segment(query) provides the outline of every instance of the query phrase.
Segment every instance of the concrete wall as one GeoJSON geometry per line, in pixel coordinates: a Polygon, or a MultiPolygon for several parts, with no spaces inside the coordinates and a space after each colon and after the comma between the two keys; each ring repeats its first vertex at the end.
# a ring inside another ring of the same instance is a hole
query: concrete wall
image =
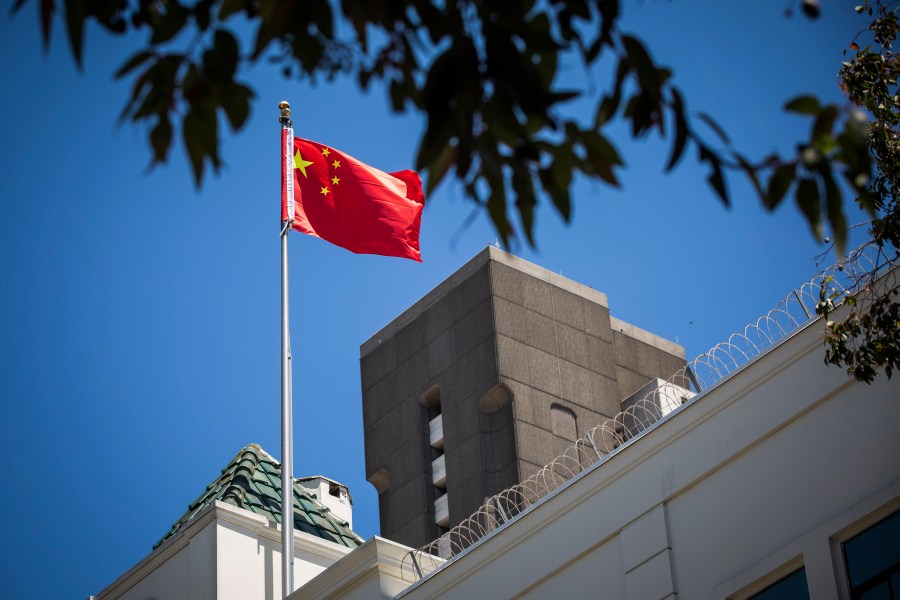
{"type": "Polygon", "coordinates": [[[498,383],[489,280],[489,262],[482,261],[456,274],[442,284],[441,293],[429,295],[414,307],[415,317],[394,323],[363,346],[361,359],[363,414],[366,437],[366,474],[379,491],[381,530],[400,542],[408,544],[424,543],[438,535],[434,520],[434,493],[431,478],[432,455],[428,439],[429,410],[424,405],[423,397],[428,390],[438,389],[443,417],[447,477],[451,520],[460,511],[459,486],[471,478],[472,470],[461,466],[471,461],[480,465],[478,412],[463,407],[476,405],[481,395],[498,383]]]}
{"type": "Polygon", "coordinates": [[[699,396],[644,435],[634,439],[611,458],[580,477],[434,575],[408,588],[400,597],[409,600],[421,598],[600,597],[611,599],[716,598],[746,598],[804,564],[812,599],[834,600],[847,597],[840,543],[900,508],[900,402],[900,381],[880,378],[871,386],[850,381],[840,369],[823,365],[820,327],[815,322],[708,392],[699,396]]]}
{"type": "Polygon", "coordinates": [[[431,480],[431,462],[435,457],[429,446],[427,422],[436,413],[432,398],[439,394],[443,423],[450,527],[465,519],[489,497],[529,476],[572,443],[572,436],[554,430],[551,415],[555,409],[574,415],[577,436],[619,412],[622,399],[654,377],[668,377],[684,364],[683,348],[610,317],[606,295],[490,246],[361,346],[361,370],[367,478],[378,489],[382,534],[406,545],[421,546],[441,533],[434,522],[436,492],[431,480]]]}

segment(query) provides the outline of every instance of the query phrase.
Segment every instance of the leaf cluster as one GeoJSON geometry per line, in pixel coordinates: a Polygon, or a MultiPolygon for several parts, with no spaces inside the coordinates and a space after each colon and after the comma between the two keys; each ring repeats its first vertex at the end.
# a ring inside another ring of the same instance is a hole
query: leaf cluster
{"type": "MultiPolygon", "coordinates": [[[[855,200],[873,215],[870,231],[872,243],[877,245],[884,256],[900,256],[900,216],[897,203],[900,179],[900,58],[891,49],[900,28],[895,9],[879,1],[857,7],[857,12],[867,14],[872,20],[863,35],[872,42],[862,47],[854,40],[849,48],[856,53],[840,68],[839,79],[843,90],[854,105],[871,116],[871,121],[863,123],[868,155],[875,167],[872,178],[855,182],[864,186],[855,200]]],[[[863,286],[861,303],[856,296],[846,297],[847,314],[838,320],[827,320],[825,334],[826,363],[842,366],[857,380],[871,383],[881,369],[890,378],[894,370],[900,367],[900,293],[893,278],[894,273],[888,273],[886,283],[863,286]]],[[[826,319],[830,316],[841,295],[827,292],[823,285],[817,312],[826,319]]]]}
{"type": "MultiPolygon", "coordinates": [[[[567,222],[572,216],[572,182],[580,175],[617,188],[624,161],[608,131],[611,123],[624,123],[634,139],[656,134],[672,145],[665,170],[676,168],[691,147],[708,170],[707,183],[724,204],[731,202],[727,178],[732,172],[749,180],[762,205],[772,211],[791,195],[819,240],[829,227],[838,253],[844,252],[847,229],[843,198],[846,189],[872,217],[872,236],[879,245],[900,249],[900,216],[896,213],[900,156],[900,59],[891,50],[899,29],[895,12],[881,0],[867,0],[855,10],[872,20],[863,35],[872,42],[861,49],[855,39],[848,48],[856,53],[840,68],[839,79],[851,106],[824,105],[812,95],[790,99],[784,109],[810,121],[810,133],[791,156],[771,155],[755,162],[732,147],[726,132],[707,114],[691,113],[670,69],[658,64],[642,40],[620,27],[620,0],[510,0],[502,2],[416,0],[372,2],[361,0],[96,0],[31,0],[37,5],[44,42],[49,43],[57,11],[61,8],[73,57],[81,67],[86,24],[93,22],[112,34],[143,33],[146,44],[123,63],[114,76],[131,80],[132,89],[120,119],[147,124],[154,164],[167,162],[176,130],[180,130],[197,186],[202,183],[207,165],[220,169],[219,128],[224,121],[236,132],[246,124],[254,92],[240,77],[262,59],[280,65],[285,76],[309,80],[352,72],[363,89],[379,83],[394,110],[424,114],[427,122],[416,154],[417,169],[427,172],[427,193],[431,193],[449,174],[462,184],[468,197],[485,210],[505,245],[520,236],[534,246],[535,211],[539,203],[551,204],[567,222]],[[601,60],[613,66],[611,82],[596,95],[589,74],[583,86],[570,89],[559,86],[560,65],[576,56],[588,74],[601,60]],[[592,101],[593,119],[585,123],[566,116],[566,103],[592,101]],[[251,37],[235,36],[238,27],[251,37]]],[[[855,311],[842,323],[829,325],[827,361],[843,364],[864,381],[878,365],[896,366],[898,327],[895,289],[866,313],[855,311]]],[[[819,14],[817,0],[803,1],[803,12],[812,18],[819,14]]],[[[19,11],[29,0],[15,0],[13,11],[19,11]]]]}
{"type": "Polygon", "coordinates": [[[858,303],[856,295],[845,298],[850,311],[840,320],[828,320],[837,303],[843,298],[836,292],[830,292],[826,282],[820,290],[821,299],[817,306],[817,313],[826,319],[825,340],[826,350],[825,363],[844,367],[849,375],[862,382],[872,383],[881,369],[890,380],[894,371],[900,368],[900,294],[896,285],[868,286],[861,291],[865,296],[862,303],[858,303]]]}
{"type": "MultiPolygon", "coordinates": [[[[143,32],[147,44],[122,64],[115,77],[131,79],[133,90],[120,118],[148,124],[154,164],[167,162],[175,131],[180,129],[197,185],[202,184],[206,165],[220,169],[219,126],[224,120],[235,132],[245,125],[254,93],[239,75],[261,59],[280,64],[286,76],[310,79],[352,71],[362,88],[381,82],[395,111],[413,110],[428,120],[416,156],[417,168],[426,172],[429,194],[449,173],[462,183],[468,197],[486,210],[504,244],[520,233],[533,245],[535,209],[540,202],[550,203],[566,221],[572,217],[571,183],[579,174],[618,188],[623,158],[606,130],[612,122],[624,121],[635,139],[654,133],[672,140],[667,170],[674,168],[692,144],[709,170],[708,183],[725,204],[730,201],[725,173],[730,169],[745,172],[763,196],[759,178],[762,168],[729,149],[718,149],[697,133],[702,129],[727,146],[728,138],[708,114],[691,115],[669,69],[659,65],[641,40],[620,27],[620,0],[512,0],[505,2],[410,0],[373,3],[361,0],[287,2],[276,0],[33,0],[38,3],[44,41],[49,42],[55,13],[62,7],[73,56],[81,65],[86,23],[93,21],[111,33],[143,32]],[[593,97],[591,80],[574,89],[561,89],[558,76],[562,62],[577,56],[587,70],[608,56],[615,74],[605,92],[593,97]],[[564,104],[578,99],[594,101],[594,120],[585,124],[565,116],[564,104]],[[252,42],[243,42],[232,32],[237,25],[251,30],[252,42]]],[[[802,184],[805,205],[810,205],[808,184],[802,184]]],[[[29,0],[17,0],[13,10],[19,10],[29,0]]]]}

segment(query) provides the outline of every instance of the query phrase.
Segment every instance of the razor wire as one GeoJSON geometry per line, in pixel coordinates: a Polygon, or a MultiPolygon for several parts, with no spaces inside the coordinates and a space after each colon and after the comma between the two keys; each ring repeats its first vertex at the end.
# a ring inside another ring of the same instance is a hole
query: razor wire
{"type": "Polygon", "coordinates": [[[820,301],[838,305],[846,296],[857,295],[859,301],[866,302],[865,294],[883,274],[891,277],[880,285],[896,286],[900,249],[890,258],[883,248],[870,240],[790,293],[766,314],[688,363],[660,385],[632,403],[616,415],[588,431],[575,443],[545,466],[519,483],[490,497],[470,516],[432,542],[405,555],[401,567],[404,580],[415,582],[434,572],[492,532],[526,512],[545,497],[594,465],[606,460],[623,445],[666,417],[699,393],[705,392],[815,318],[820,301]]]}

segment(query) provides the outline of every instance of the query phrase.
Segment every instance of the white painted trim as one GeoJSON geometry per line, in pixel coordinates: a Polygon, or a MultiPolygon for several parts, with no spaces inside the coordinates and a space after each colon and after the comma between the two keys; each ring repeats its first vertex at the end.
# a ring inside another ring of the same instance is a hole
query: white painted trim
{"type": "Polygon", "coordinates": [[[378,536],[374,536],[348,554],[338,563],[334,564],[297,590],[287,600],[304,600],[308,598],[339,598],[375,577],[387,577],[397,580],[402,580],[402,562],[410,548],[378,536]]]}
{"type": "Polygon", "coordinates": [[[211,505],[204,509],[188,522],[188,526],[183,528],[171,537],[119,577],[94,596],[97,600],[118,598],[145,577],[155,570],[189,544],[190,540],[208,525],[215,522],[215,506],[211,505]]]}
{"type": "MultiPolygon", "coordinates": [[[[210,525],[228,524],[243,528],[248,534],[271,540],[280,548],[281,526],[256,513],[216,500],[188,521],[182,529],[145,557],[95,596],[96,600],[112,600],[119,597],[188,545],[193,537],[210,525]]],[[[296,550],[336,562],[351,552],[350,548],[301,531],[294,531],[294,546],[296,550]]]]}

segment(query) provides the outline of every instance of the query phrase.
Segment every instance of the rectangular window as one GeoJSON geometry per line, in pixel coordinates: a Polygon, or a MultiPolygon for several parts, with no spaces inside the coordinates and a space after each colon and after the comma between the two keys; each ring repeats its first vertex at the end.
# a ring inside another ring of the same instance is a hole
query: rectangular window
{"type": "Polygon", "coordinates": [[[799,569],[749,598],[748,600],[792,600],[809,599],[809,591],[804,567],[799,569]]]}
{"type": "Polygon", "coordinates": [[[900,511],[890,516],[843,543],[843,550],[850,588],[850,592],[852,600],[900,600],[900,511]]]}

